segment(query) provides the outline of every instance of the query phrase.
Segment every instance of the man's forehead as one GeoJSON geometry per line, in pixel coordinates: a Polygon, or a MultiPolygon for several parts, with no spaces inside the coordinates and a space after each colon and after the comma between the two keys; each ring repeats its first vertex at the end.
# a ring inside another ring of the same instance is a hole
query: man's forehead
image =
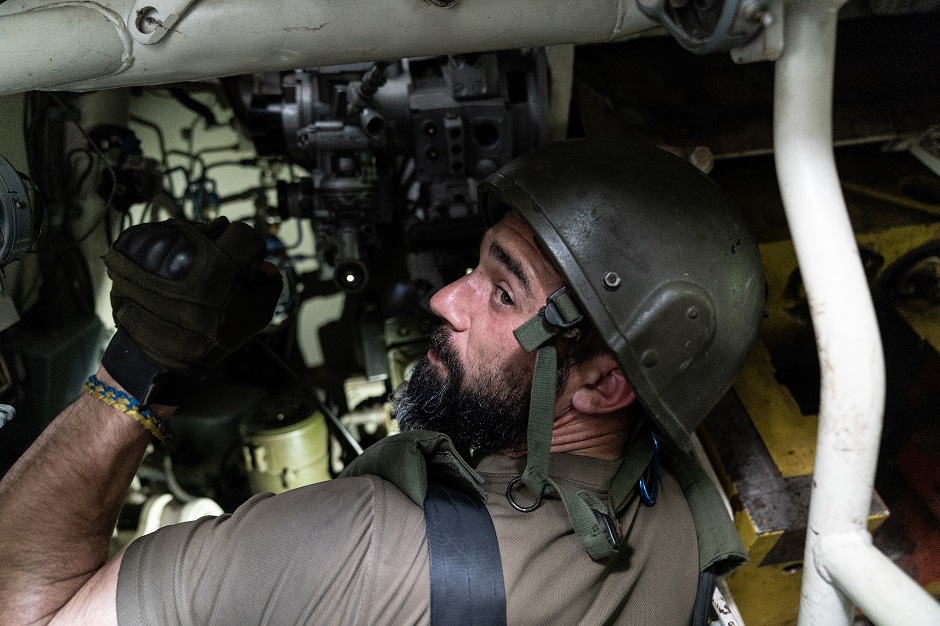
{"type": "Polygon", "coordinates": [[[528,224],[516,213],[511,211],[488,230],[483,241],[483,252],[494,243],[519,262],[531,283],[541,286],[544,291],[551,293],[563,284],[561,276],[536,241],[534,233],[528,224]]]}

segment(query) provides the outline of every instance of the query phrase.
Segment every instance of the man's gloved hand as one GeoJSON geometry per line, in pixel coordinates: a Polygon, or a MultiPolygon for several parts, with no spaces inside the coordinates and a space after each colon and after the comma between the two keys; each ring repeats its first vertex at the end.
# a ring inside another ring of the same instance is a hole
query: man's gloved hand
{"type": "Polygon", "coordinates": [[[208,223],[198,224],[176,219],[131,227],[122,233],[104,259],[112,283],[111,300],[118,331],[102,362],[113,377],[143,404],[177,404],[196,380],[203,378],[212,366],[241,346],[270,322],[282,287],[281,276],[273,266],[263,263],[266,243],[248,224],[218,218],[208,223]]]}

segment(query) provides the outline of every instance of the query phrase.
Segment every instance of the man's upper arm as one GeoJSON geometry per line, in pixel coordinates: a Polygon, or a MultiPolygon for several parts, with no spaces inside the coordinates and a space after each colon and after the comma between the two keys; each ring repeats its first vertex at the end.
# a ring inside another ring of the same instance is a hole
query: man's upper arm
{"type": "Polygon", "coordinates": [[[423,510],[389,484],[373,476],[340,479],[294,489],[273,497],[270,493],[253,497],[231,514],[166,527],[132,542],[122,559],[114,601],[119,623],[155,625],[218,623],[334,624],[375,623],[395,614],[394,623],[420,623],[428,608],[429,589],[423,510]]]}
{"type": "Polygon", "coordinates": [[[86,624],[98,626],[117,626],[116,601],[116,593],[119,570],[123,555],[123,550],[87,581],[79,591],[54,617],[50,622],[50,626],[59,624],[66,625],[75,625],[86,624]]]}

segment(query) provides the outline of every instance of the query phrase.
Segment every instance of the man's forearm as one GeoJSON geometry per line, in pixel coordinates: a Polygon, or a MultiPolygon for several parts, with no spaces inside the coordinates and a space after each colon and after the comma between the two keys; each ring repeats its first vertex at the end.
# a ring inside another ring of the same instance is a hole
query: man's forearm
{"type": "MultiPolygon", "coordinates": [[[[0,482],[0,623],[44,623],[56,613],[106,561],[110,539],[122,501],[150,440],[150,434],[131,418],[85,393],[60,414],[0,482]]],[[[106,384],[118,386],[102,368],[97,376],[106,384]]]]}

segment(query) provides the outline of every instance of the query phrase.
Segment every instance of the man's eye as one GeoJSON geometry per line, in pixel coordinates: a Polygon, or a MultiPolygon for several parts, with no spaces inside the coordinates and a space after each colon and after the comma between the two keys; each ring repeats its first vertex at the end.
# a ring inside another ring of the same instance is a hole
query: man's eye
{"type": "Polygon", "coordinates": [[[500,302],[504,305],[508,306],[512,306],[514,303],[507,291],[503,289],[498,287],[499,295],[500,302]]]}

